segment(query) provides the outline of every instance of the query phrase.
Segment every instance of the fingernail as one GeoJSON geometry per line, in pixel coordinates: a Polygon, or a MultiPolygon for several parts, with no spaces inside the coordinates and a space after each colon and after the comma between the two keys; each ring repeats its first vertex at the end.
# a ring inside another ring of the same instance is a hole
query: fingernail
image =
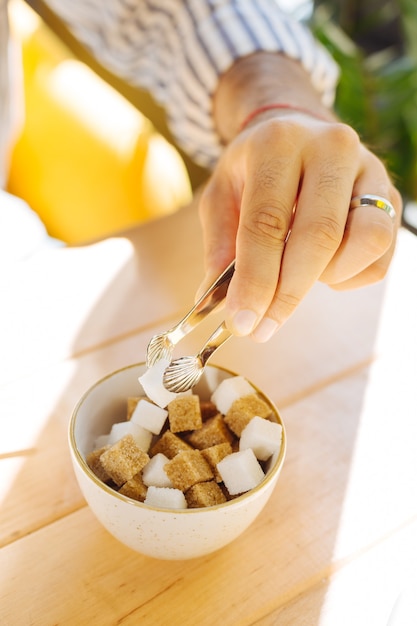
{"type": "Polygon", "coordinates": [[[278,324],[273,320],[269,318],[264,318],[259,324],[254,331],[252,335],[256,341],[261,342],[266,342],[274,335],[278,328],[278,324]]]}
{"type": "Polygon", "coordinates": [[[252,332],[257,320],[257,316],[255,312],[250,310],[241,310],[236,313],[233,319],[233,328],[236,333],[243,336],[248,335],[252,332]]]}

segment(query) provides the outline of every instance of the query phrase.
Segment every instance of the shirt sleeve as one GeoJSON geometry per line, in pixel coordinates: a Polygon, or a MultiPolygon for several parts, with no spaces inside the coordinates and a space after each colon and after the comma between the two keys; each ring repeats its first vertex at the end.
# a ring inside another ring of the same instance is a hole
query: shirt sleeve
{"type": "Polygon", "coordinates": [[[46,0],[52,9],[65,21],[73,33],[105,67],[132,84],[148,90],[165,109],[170,129],[178,144],[195,162],[211,169],[221,153],[222,146],[214,125],[212,113],[212,99],[220,77],[238,59],[258,51],[279,52],[299,61],[307,71],[324,104],[332,105],[339,69],[324,48],[316,41],[306,27],[282,11],[274,0],[46,0]]]}
{"type": "Polygon", "coordinates": [[[190,0],[183,3],[184,19],[190,26],[179,41],[179,48],[175,55],[174,65],[179,64],[172,76],[170,89],[165,92],[171,96],[164,103],[169,115],[171,129],[180,144],[197,162],[206,167],[211,167],[220,155],[222,147],[215,129],[212,113],[212,99],[220,76],[230,68],[236,60],[258,51],[279,52],[300,62],[310,77],[312,84],[320,94],[323,103],[329,107],[333,104],[339,72],[338,67],[325,49],[313,37],[308,28],[282,11],[274,0],[248,0],[212,1],[190,0]]]}

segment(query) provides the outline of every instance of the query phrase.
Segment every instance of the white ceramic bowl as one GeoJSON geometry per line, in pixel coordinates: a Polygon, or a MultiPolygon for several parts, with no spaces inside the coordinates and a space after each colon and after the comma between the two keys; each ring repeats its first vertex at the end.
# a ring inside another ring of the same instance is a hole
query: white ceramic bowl
{"type": "MultiPolygon", "coordinates": [[[[270,404],[273,412],[272,418],[283,426],[282,446],[279,453],[271,458],[264,480],[254,489],[224,504],[198,509],[171,510],[151,507],[122,495],[99,480],[86,464],[86,456],[93,448],[94,441],[99,435],[108,433],[112,424],[125,419],[127,397],[140,395],[143,391],[137,379],[145,372],[145,364],[136,364],[117,371],[100,380],[85,393],[75,408],[70,421],[69,434],[69,443],[75,474],[85,499],[98,519],[109,532],[122,543],[134,550],[146,555],[161,559],[187,559],[201,556],[220,549],[240,535],[257,517],[270,497],[277,482],[284,460],[286,448],[286,436],[282,421],[274,404],[254,385],[261,397],[270,404]]],[[[235,374],[219,367],[208,365],[200,383],[193,390],[206,400],[222,380],[235,374]]]]}

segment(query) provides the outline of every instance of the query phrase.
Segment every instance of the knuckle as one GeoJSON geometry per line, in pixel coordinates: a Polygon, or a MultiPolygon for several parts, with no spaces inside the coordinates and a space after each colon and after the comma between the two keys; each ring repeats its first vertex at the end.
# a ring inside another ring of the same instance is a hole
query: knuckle
{"type": "Polygon", "coordinates": [[[252,139],[256,145],[265,146],[265,143],[270,144],[280,144],[280,146],[289,145],[293,144],[296,139],[303,131],[299,124],[287,118],[270,118],[263,124],[259,126],[257,132],[253,134],[252,139]]]}
{"type": "Polygon", "coordinates": [[[378,259],[385,253],[392,243],[393,235],[392,226],[387,219],[383,215],[384,219],[372,223],[369,228],[364,230],[362,234],[363,245],[366,246],[369,253],[373,258],[378,259]]]}
{"type": "Polygon", "coordinates": [[[342,123],[338,123],[329,125],[327,131],[328,139],[338,146],[339,151],[348,152],[354,150],[358,150],[361,144],[358,133],[349,125],[342,123]]]}
{"type": "Polygon", "coordinates": [[[258,165],[248,198],[248,204],[251,208],[247,214],[243,225],[250,238],[258,240],[264,245],[282,243],[287,235],[291,210],[280,198],[279,190],[282,186],[282,175],[279,173],[287,170],[289,157],[277,156],[258,165]]]}
{"type": "Polygon", "coordinates": [[[373,246],[375,253],[380,256],[389,248],[392,242],[393,236],[392,228],[391,223],[385,223],[383,224],[379,223],[373,228],[371,246],[373,246]]]}
{"type": "Polygon", "coordinates": [[[302,298],[293,293],[285,292],[279,292],[276,302],[276,305],[279,310],[285,314],[285,317],[290,315],[298,306],[300,303],[302,298]]]}
{"type": "Polygon", "coordinates": [[[284,211],[277,208],[261,207],[254,211],[250,220],[245,224],[245,228],[251,238],[257,240],[261,241],[263,245],[270,245],[274,247],[278,244],[283,243],[287,235],[288,227],[288,223],[284,211]]]}
{"type": "Polygon", "coordinates": [[[320,250],[332,252],[339,246],[343,237],[343,228],[337,219],[329,215],[325,216],[323,215],[311,224],[305,234],[305,238],[307,242],[309,241],[320,250]]]}
{"type": "Polygon", "coordinates": [[[365,209],[357,214],[353,213],[353,217],[357,218],[356,226],[354,231],[356,248],[365,252],[370,260],[375,261],[381,257],[390,247],[393,243],[395,238],[396,227],[392,220],[383,212],[375,209],[371,210],[365,209]]]}

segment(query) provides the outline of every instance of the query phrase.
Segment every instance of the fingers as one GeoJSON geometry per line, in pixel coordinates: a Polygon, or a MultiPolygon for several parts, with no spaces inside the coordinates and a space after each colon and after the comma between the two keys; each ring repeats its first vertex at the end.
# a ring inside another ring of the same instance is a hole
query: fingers
{"type": "MultiPolygon", "coordinates": [[[[349,211],[343,241],[319,279],[338,290],[356,288],[382,280],[386,274],[394,252],[397,232],[401,222],[402,202],[400,194],[390,183],[388,177],[383,175],[377,183],[378,178],[369,181],[368,170],[360,180],[358,195],[369,193],[370,189],[378,188],[378,195],[382,195],[390,201],[394,207],[396,214],[395,220],[391,219],[384,211],[372,206],[358,207],[349,211]]],[[[382,164],[378,163],[376,168],[372,168],[374,172],[382,168],[382,164]]]]}
{"type": "Polygon", "coordinates": [[[344,237],[340,246],[320,277],[320,280],[336,288],[351,281],[351,285],[359,286],[381,280],[387,271],[393,251],[391,248],[394,238],[395,225],[392,219],[376,207],[360,207],[349,212],[344,237]]]}
{"type": "Polygon", "coordinates": [[[269,338],[268,332],[273,328],[272,319],[277,329],[285,322],[321,275],[335,254],[343,239],[350,199],[356,171],[355,163],[359,145],[356,135],[346,127],[341,126],[329,133],[321,135],[320,145],[322,156],[318,159],[315,151],[304,163],[303,181],[299,195],[290,237],[287,242],[280,269],[275,295],[266,313],[265,318],[253,332],[254,339],[262,342],[269,338]],[[326,142],[338,145],[336,153],[326,142]]]}
{"type": "Polygon", "coordinates": [[[289,317],[313,285],[319,279],[337,289],[345,289],[375,282],[385,275],[393,253],[401,212],[401,199],[391,183],[383,164],[362,145],[356,133],[345,124],[287,119],[271,120],[238,136],[228,147],[204,193],[200,209],[206,253],[206,286],[235,256],[236,269],[227,294],[225,315],[229,327],[237,335],[251,335],[256,341],[267,341],[289,317]],[[380,209],[370,206],[349,210],[352,196],[369,193],[385,197],[394,205],[397,215],[396,223],[380,209]]]}
{"type": "Polygon", "coordinates": [[[360,144],[357,135],[347,125],[315,125],[316,132],[309,137],[308,148],[296,154],[303,157],[282,162],[269,187],[272,193],[270,197],[255,186],[255,194],[246,196],[247,204],[242,201],[242,212],[237,241],[237,275],[229,290],[227,305],[228,321],[236,334],[251,334],[256,341],[266,341],[289,317],[326,268],[342,242],[357,166],[360,144]],[[268,240],[265,233],[258,227],[257,231],[250,227],[253,212],[265,212],[265,206],[275,207],[275,224],[271,221],[271,232],[268,240]],[[286,240],[295,201],[296,205],[290,237],[286,240]],[[266,203],[259,207],[255,197],[266,203]]]}
{"type": "Polygon", "coordinates": [[[242,196],[240,220],[236,238],[236,272],[228,291],[227,300],[226,319],[233,332],[239,335],[248,335],[264,316],[274,296],[281,265],[285,243],[292,219],[293,209],[297,197],[301,168],[300,154],[289,146],[281,129],[278,137],[274,137],[274,129],[270,128],[267,137],[260,134],[258,138],[259,144],[252,142],[250,151],[251,157],[246,160],[246,182],[242,196]],[[279,140],[281,150],[271,158],[269,144],[275,145],[279,140]]]}

